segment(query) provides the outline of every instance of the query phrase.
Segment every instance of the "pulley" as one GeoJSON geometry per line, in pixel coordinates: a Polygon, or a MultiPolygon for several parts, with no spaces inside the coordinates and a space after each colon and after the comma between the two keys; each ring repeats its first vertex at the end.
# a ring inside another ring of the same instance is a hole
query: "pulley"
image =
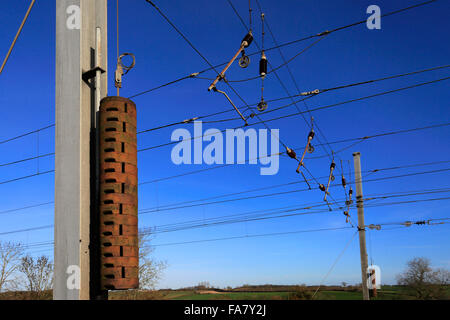
{"type": "Polygon", "coordinates": [[[309,154],[312,154],[315,150],[314,146],[311,144],[309,144],[307,151],[309,154]]]}
{"type": "Polygon", "coordinates": [[[260,111],[261,112],[266,110],[268,106],[268,105],[264,100],[263,98],[258,104],[257,107],[258,111],[260,111]]]}
{"type": "Polygon", "coordinates": [[[242,68],[247,68],[249,66],[250,62],[250,58],[246,55],[245,56],[245,52],[243,49],[242,54],[242,55],[240,59],[239,60],[239,66],[242,68]]]}

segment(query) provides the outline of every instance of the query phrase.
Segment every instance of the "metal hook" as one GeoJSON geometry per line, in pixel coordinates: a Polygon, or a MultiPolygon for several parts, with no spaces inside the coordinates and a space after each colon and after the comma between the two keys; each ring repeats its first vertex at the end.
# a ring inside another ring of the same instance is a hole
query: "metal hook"
{"type": "Polygon", "coordinates": [[[118,58],[117,63],[117,67],[115,73],[115,86],[117,89],[117,94],[119,97],[119,89],[122,88],[122,76],[126,74],[133,68],[134,68],[135,64],[136,63],[134,54],[130,53],[122,53],[118,58]],[[123,63],[122,59],[127,56],[133,57],[132,58],[132,63],[128,66],[123,63]]]}

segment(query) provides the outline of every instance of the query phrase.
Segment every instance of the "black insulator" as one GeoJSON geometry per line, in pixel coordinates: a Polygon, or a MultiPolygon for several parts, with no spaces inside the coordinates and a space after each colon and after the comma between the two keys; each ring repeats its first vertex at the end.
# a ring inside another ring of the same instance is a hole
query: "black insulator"
{"type": "Polygon", "coordinates": [[[251,44],[253,40],[253,36],[250,30],[249,32],[243,39],[241,43],[242,47],[243,45],[245,49],[246,48],[251,44]]]}
{"type": "Polygon", "coordinates": [[[353,190],[351,188],[349,191],[349,192],[350,197],[353,193],[353,190]]]}
{"type": "Polygon", "coordinates": [[[268,62],[264,54],[260,61],[259,65],[259,69],[260,75],[261,77],[265,77],[267,74],[267,70],[268,62]]]}
{"type": "Polygon", "coordinates": [[[342,184],[345,189],[346,186],[346,181],[345,177],[342,177],[342,184]]]}
{"type": "Polygon", "coordinates": [[[324,192],[326,191],[326,189],[324,185],[323,184],[319,184],[319,189],[324,192]]]}
{"type": "Polygon", "coordinates": [[[315,134],[314,130],[311,130],[308,136],[308,138],[312,140],[314,138],[315,134]]]}
{"type": "Polygon", "coordinates": [[[288,156],[294,159],[298,158],[297,157],[295,151],[287,147],[286,146],[286,151],[288,156]]]}
{"type": "Polygon", "coordinates": [[[333,161],[330,166],[330,169],[334,169],[336,166],[335,162],[333,161]]]}

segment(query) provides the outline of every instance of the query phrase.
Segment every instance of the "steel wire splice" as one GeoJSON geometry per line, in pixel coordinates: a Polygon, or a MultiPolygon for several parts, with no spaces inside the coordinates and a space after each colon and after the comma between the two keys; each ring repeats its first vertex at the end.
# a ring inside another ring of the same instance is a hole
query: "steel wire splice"
{"type": "Polygon", "coordinates": [[[313,128],[311,128],[311,130],[308,136],[307,144],[305,148],[302,156],[298,166],[296,170],[297,173],[300,173],[300,167],[304,166],[304,162],[303,161],[306,154],[306,152],[311,153],[315,150],[314,149],[311,144],[311,142],[313,139],[315,135],[313,128]]]}
{"type": "Polygon", "coordinates": [[[117,89],[117,96],[119,96],[119,91],[121,87],[122,89],[122,76],[127,74],[135,65],[135,58],[134,54],[130,53],[124,53],[118,57],[116,70],[115,73],[115,86],[117,89]],[[124,64],[122,60],[125,56],[129,56],[132,57],[132,61],[131,65],[128,66],[124,64]]]}
{"type": "Polygon", "coordinates": [[[330,172],[326,189],[322,191],[324,191],[325,192],[324,201],[327,201],[327,195],[329,195],[329,190],[328,192],[330,185],[331,181],[334,181],[335,179],[335,178],[333,174],[334,168],[335,170],[336,165],[333,158],[331,165],[330,166],[330,172]]]}
{"type": "Polygon", "coordinates": [[[323,192],[325,192],[325,196],[324,200],[326,203],[329,209],[329,211],[333,211],[330,205],[329,206],[329,202],[326,199],[326,195],[330,193],[327,192],[327,188],[324,185],[320,183],[319,185],[319,189],[323,192]]]}
{"type": "MultiPolygon", "coordinates": [[[[289,157],[298,161],[299,161],[296,154],[294,150],[286,146],[286,153],[289,157]]],[[[304,172],[299,172],[301,173],[305,183],[307,184],[310,190],[311,190],[311,187],[308,181],[303,173],[304,172]]]]}
{"type": "Polygon", "coordinates": [[[300,169],[303,165],[304,167],[304,163],[303,161],[306,154],[306,152],[311,153],[315,150],[314,149],[311,144],[311,140],[314,138],[315,134],[313,128],[313,123],[312,121],[311,129],[310,133],[308,135],[308,139],[307,144],[303,153],[303,154],[296,170],[297,173],[301,174],[304,180],[307,184],[310,190],[311,190],[311,187],[304,174],[300,169]]]}
{"type": "Polygon", "coordinates": [[[352,198],[353,192],[352,187],[350,187],[349,192],[349,200],[347,201],[347,205],[350,206],[353,202],[352,198]]]}

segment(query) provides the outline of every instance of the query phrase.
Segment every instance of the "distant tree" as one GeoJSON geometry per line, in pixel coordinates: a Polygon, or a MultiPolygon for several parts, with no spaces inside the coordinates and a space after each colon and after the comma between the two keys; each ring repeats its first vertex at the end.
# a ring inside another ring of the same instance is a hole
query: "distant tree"
{"type": "Polygon", "coordinates": [[[440,269],[433,270],[429,259],[418,257],[420,258],[415,258],[407,262],[407,269],[401,274],[397,276],[397,281],[399,285],[406,286],[412,290],[417,298],[422,300],[429,299],[441,299],[446,297],[446,287],[450,282],[450,273],[448,270],[440,269]]]}
{"type": "Polygon", "coordinates": [[[199,289],[206,289],[211,288],[211,286],[209,282],[207,281],[203,281],[201,282],[197,285],[198,290],[199,289]]]}
{"type": "Polygon", "coordinates": [[[346,287],[347,285],[347,283],[345,282],[341,282],[342,287],[346,287]]]}
{"type": "Polygon", "coordinates": [[[16,285],[15,281],[12,277],[18,269],[20,265],[22,255],[24,250],[22,245],[18,243],[8,242],[0,242],[0,292],[8,288],[16,285]]]}
{"type": "Polygon", "coordinates": [[[152,255],[154,248],[150,244],[150,235],[139,235],[139,289],[154,289],[156,285],[161,278],[164,270],[167,266],[167,262],[163,261],[157,261],[152,255]]]}
{"type": "Polygon", "coordinates": [[[42,256],[35,260],[35,259],[29,255],[27,255],[21,259],[21,263],[19,269],[23,273],[25,277],[25,281],[24,285],[27,290],[37,294],[39,296],[43,291],[48,290],[52,288],[53,280],[53,265],[47,256],[42,256]]]}

